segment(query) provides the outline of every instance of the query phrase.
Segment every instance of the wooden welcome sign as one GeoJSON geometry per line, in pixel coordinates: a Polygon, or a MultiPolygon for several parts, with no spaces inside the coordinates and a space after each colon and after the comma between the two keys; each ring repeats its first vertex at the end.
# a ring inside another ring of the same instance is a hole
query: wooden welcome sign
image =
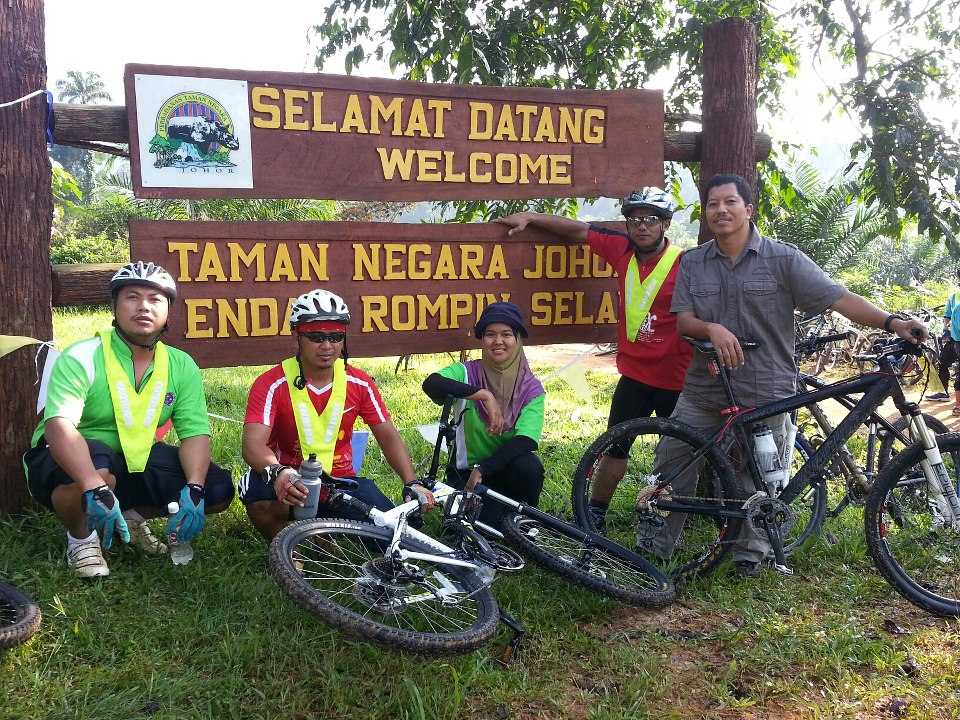
{"type": "Polygon", "coordinates": [[[203,368],[273,363],[289,356],[295,346],[287,322],[291,300],[310,289],[325,288],[343,296],[351,311],[348,345],[351,356],[368,357],[436,352],[480,346],[472,337],[474,322],[487,304],[504,299],[519,304],[527,320],[531,344],[611,342],[616,338],[617,289],[611,268],[582,245],[558,242],[555,236],[530,229],[523,241],[507,240],[504,225],[471,225],[470,240],[463,241],[452,226],[345,222],[132,222],[130,226],[132,257],[162,264],[178,282],[178,298],[171,311],[170,331],[164,340],[190,353],[203,368]]]}
{"type": "Polygon", "coordinates": [[[130,133],[130,155],[135,195],[145,198],[300,198],[358,200],[481,200],[571,197],[622,197],[636,187],[663,183],[663,100],[661,91],[641,90],[598,91],[435,84],[334,75],[244,71],[127,64],[124,74],[130,133]]]}

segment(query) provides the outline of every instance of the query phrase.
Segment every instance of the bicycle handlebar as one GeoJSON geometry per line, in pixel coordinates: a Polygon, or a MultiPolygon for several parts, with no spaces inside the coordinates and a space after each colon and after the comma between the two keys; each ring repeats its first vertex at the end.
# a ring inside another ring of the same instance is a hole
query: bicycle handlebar
{"type": "MultiPolygon", "coordinates": [[[[682,336],[682,339],[694,346],[698,351],[708,354],[713,354],[716,352],[711,341],[698,339],[688,336],[682,336]]],[[[743,350],[750,350],[758,348],[763,344],[758,341],[738,339],[739,344],[743,350]]]]}
{"type": "Polygon", "coordinates": [[[921,343],[913,343],[907,340],[896,338],[881,338],[875,342],[871,353],[858,356],[856,360],[863,361],[875,361],[882,357],[899,357],[909,354],[918,357],[922,357],[925,352],[932,352],[928,345],[921,343]]]}
{"type": "Polygon", "coordinates": [[[851,336],[850,330],[844,332],[825,335],[820,336],[816,335],[807,338],[795,344],[795,355],[800,358],[812,354],[822,347],[831,343],[848,341],[851,336]]]}

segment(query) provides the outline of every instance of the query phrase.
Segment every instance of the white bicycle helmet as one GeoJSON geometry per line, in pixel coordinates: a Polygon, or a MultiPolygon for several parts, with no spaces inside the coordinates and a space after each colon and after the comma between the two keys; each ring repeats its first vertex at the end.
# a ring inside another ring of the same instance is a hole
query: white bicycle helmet
{"type": "Polygon", "coordinates": [[[296,299],[291,307],[289,319],[290,328],[295,328],[304,323],[318,321],[331,321],[349,324],[350,316],[348,307],[343,299],[337,295],[327,290],[318,289],[303,294],[296,299]]]}
{"type": "Polygon", "coordinates": [[[158,289],[166,295],[171,305],[178,295],[176,285],[171,275],[162,267],[151,262],[138,261],[124,266],[117,271],[111,279],[109,287],[111,298],[115,299],[120,288],[127,285],[144,285],[158,289]]]}
{"type": "Polygon", "coordinates": [[[624,217],[629,216],[634,209],[647,209],[664,219],[671,219],[673,215],[674,203],[672,197],[665,191],[655,187],[645,187],[639,190],[633,190],[623,201],[621,210],[624,217]]]}

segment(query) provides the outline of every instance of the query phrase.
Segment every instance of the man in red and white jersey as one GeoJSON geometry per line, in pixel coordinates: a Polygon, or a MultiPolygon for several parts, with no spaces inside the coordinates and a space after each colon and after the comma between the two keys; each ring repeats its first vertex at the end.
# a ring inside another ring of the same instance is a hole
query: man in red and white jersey
{"type": "MultiPolygon", "coordinates": [[[[346,342],[350,313],[344,300],[328,290],[317,289],[299,296],[291,307],[289,323],[296,336],[297,354],[256,378],[249,395],[242,440],[242,455],[251,468],[239,481],[239,495],[255,528],[270,541],[287,524],[296,505],[302,507],[308,493],[297,472],[304,458],[313,453],[329,475],[354,479],[360,486],[349,494],[385,512],[394,506],[372,480],[355,476],[351,443],[355,420],[362,419],[370,428],[385,457],[402,482],[423,498],[426,511],[434,504],[432,494],[416,482],[412,461],[372,378],[363,371],[347,364],[346,342]]],[[[320,505],[318,513],[323,516],[364,518],[353,509],[320,505]]]]}

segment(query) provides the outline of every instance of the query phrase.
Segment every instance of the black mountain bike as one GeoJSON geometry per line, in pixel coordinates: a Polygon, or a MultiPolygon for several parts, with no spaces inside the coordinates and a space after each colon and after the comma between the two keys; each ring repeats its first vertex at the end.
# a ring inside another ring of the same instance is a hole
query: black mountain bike
{"type": "MultiPolygon", "coordinates": [[[[784,538],[789,537],[796,517],[791,505],[811,487],[825,484],[828,468],[838,451],[889,397],[919,440],[908,446],[889,463],[874,486],[865,513],[868,547],[885,578],[909,600],[935,612],[958,614],[958,552],[960,509],[957,499],[957,479],[960,474],[960,434],[935,435],[927,428],[918,404],[906,401],[891,360],[906,354],[923,352],[923,348],[901,340],[877,346],[869,361],[880,369],[751,409],[738,408],[726,370],[717,362],[711,343],[691,339],[699,351],[709,353],[716,372],[728,395],[730,420],[722,430],[709,438],[690,426],[668,419],[644,418],[627,421],[602,434],[586,452],[575,474],[573,500],[577,520],[585,527],[594,528],[587,502],[595,473],[610,449],[629,449],[627,473],[617,489],[605,519],[605,532],[610,538],[629,546],[656,538],[670,522],[683,522],[670,558],[661,559],[661,565],[677,582],[710,572],[726,558],[744,529],[768,541],[774,553],[774,568],[788,575],[784,538]],[[825,400],[861,394],[846,416],[781,488],[768,488],[753,453],[750,429],[754,423],[825,400]],[[657,446],[665,437],[687,448],[670,466],[657,459],[657,446]],[[734,466],[747,467],[755,487],[749,495],[743,490],[734,466]]],[[[743,343],[745,349],[758,347],[756,343],[743,343]]]]}
{"type": "Polygon", "coordinates": [[[15,587],[4,583],[0,583],[0,650],[7,650],[23,643],[33,636],[39,628],[41,620],[41,613],[33,599],[15,587]]]}
{"type": "MultiPolygon", "coordinates": [[[[669,605],[675,594],[674,584],[656,565],[600,535],[572,525],[480,485],[472,492],[460,491],[437,480],[441,446],[452,447],[458,423],[449,421],[454,398],[448,398],[442,413],[439,432],[428,472],[418,481],[431,489],[443,511],[443,528],[448,545],[416,529],[420,517],[418,501],[413,498],[385,513],[355,499],[331,477],[325,474],[330,504],[342,503],[366,514],[370,522],[333,519],[306,520],[288,526],[271,541],[269,561],[272,578],[291,600],[321,620],[352,635],[395,648],[434,655],[475,651],[495,634],[498,616],[515,633],[503,657],[508,661],[519,646],[524,629],[499,608],[489,588],[498,572],[520,570],[524,563],[509,548],[487,540],[474,522],[482,502],[498,502],[506,508],[502,524],[504,538],[532,561],[585,588],[620,601],[648,607],[669,605]]],[[[448,464],[455,460],[448,451],[448,464]]]]}

